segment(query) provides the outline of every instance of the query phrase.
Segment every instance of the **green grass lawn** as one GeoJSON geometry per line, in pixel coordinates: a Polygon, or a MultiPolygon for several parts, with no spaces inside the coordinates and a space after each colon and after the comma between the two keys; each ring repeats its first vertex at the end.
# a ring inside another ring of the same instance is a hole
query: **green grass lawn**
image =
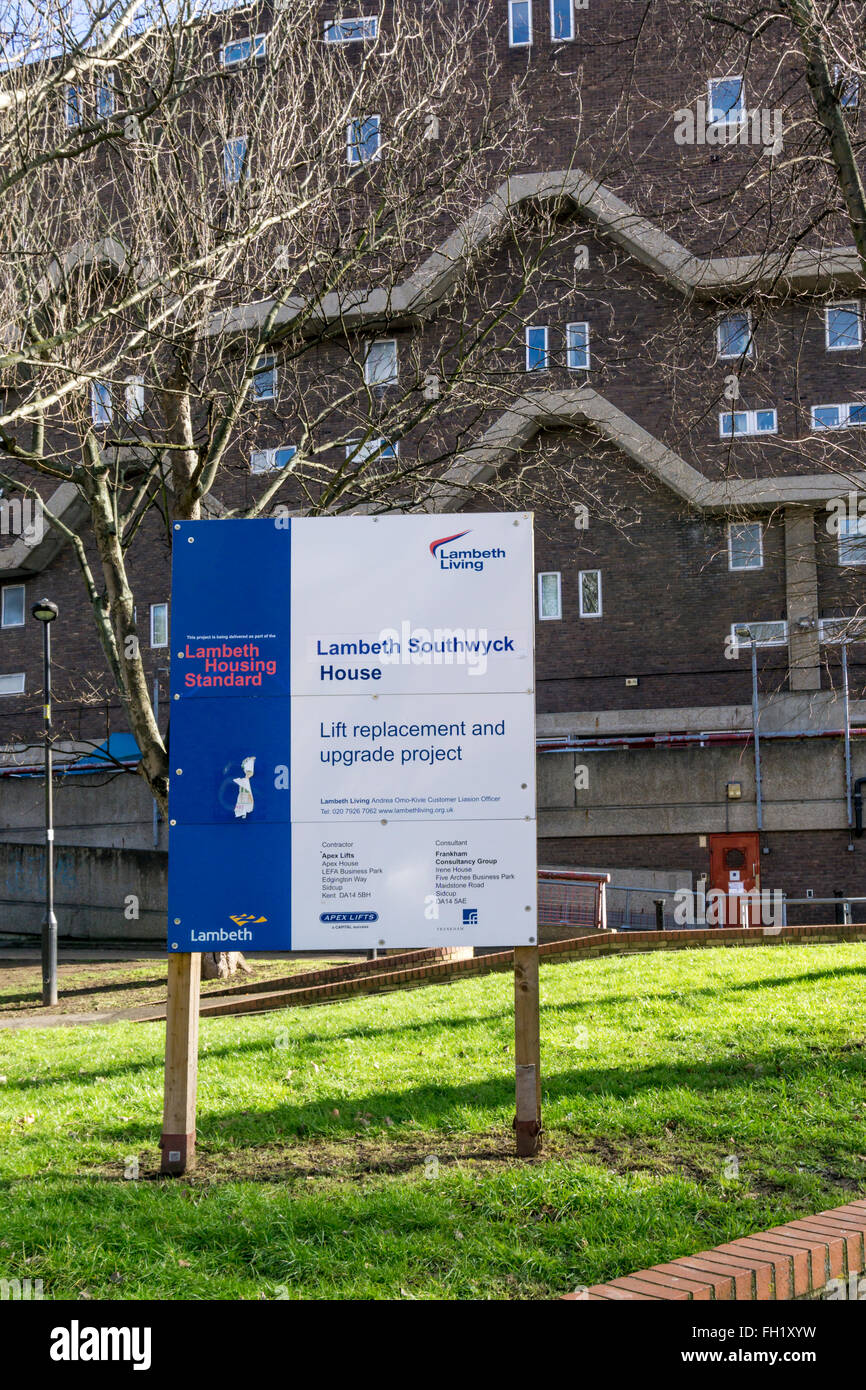
{"type": "Polygon", "coordinates": [[[679,952],[543,967],[542,977],[545,1150],[540,1161],[513,1160],[512,977],[501,975],[325,1007],[202,1022],[198,1170],[188,1179],[157,1178],[163,1026],[129,1024],[0,1034],[0,1276],[42,1278],[45,1298],[545,1298],[866,1195],[866,951],[857,944],[679,952]]]}

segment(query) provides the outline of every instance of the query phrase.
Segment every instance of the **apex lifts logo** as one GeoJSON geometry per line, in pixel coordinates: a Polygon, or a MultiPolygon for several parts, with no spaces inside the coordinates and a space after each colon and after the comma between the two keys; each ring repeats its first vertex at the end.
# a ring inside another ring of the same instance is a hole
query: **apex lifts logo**
{"type": "Polygon", "coordinates": [[[452,548],[454,544],[472,532],[468,530],[433,541],[429,547],[431,554],[441,570],[465,570],[470,569],[479,572],[483,571],[486,561],[506,558],[505,548],[497,547],[483,550],[475,548],[452,548]]]}

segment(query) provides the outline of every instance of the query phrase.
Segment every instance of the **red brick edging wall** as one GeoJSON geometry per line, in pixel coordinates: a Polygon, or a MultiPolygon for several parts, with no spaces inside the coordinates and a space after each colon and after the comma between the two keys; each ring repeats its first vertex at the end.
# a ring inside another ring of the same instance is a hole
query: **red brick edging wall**
{"type": "Polygon", "coordinates": [[[856,1200],[844,1205],[706,1250],[564,1295],[566,1301],[672,1300],[720,1300],[761,1301],[828,1298],[856,1298],[866,1296],[866,1278],[860,1279],[866,1267],[866,1200],[856,1200]]]}

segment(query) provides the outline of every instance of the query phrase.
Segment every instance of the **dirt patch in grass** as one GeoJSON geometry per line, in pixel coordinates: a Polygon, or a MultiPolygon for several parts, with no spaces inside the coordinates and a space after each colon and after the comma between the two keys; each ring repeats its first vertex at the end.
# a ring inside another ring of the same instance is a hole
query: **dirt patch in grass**
{"type": "MultiPolygon", "coordinates": [[[[592,1162],[619,1176],[634,1173],[647,1173],[660,1178],[678,1176],[698,1184],[718,1186],[726,1154],[699,1154],[631,1138],[615,1140],[602,1136],[576,1135],[561,1131],[545,1132],[542,1152],[533,1159],[516,1159],[512,1134],[493,1130],[461,1137],[436,1133],[395,1139],[379,1132],[369,1138],[299,1140],[291,1145],[252,1145],[224,1151],[210,1148],[207,1137],[199,1139],[196,1166],[182,1181],[197,1187],[234,1182],[285,1183],[327,1180],[338,1183],[356,1183],[379,1176],[390,1177],[416,1172],[427,1176],[433,1164],[445,1169],[467,1165],[492,1170],[564,1162],[592,1162]]],[[[729,1185],[741,1195],[752,1193],[771,1195],[785,1191],[785,1185],[750,1174],[729,1185]]],[[[859,1182],[827,1169],[809,1168],[809,1172],[844,1191],[860,1191],[859,1182]]],[[[139,1153],[139,1175],[143,1180],[159,1180],[161,1176],[152,1148],[139,1153]]],[[[120,1168],[101,1166],[91,1171],[94,1175],[113,1180],[120,1178],[120,1168]]]]}
{"type": "MultiPolygon", "coordinates": [[[[134,959],[60,963],[58,970],[58,1004],[50,1012],[60,1014],[108,1013],[140,1006],[158,1006],[166,1002],[167,957],[134,959]]],[[[0,1018],[37,1016],[44,1011],[41,1002],[41,966],[33,961],[4,962],[0,966],[0,1018]]],[[[253,983],[300,973],[338,963],[338,957],[325,959],[309,958],[292,959],[278,958],[250,960],[252,975],[239,975],[230,982],[215,980],[202,982],[202,997],[217,992],[227,984],[253,983]]]]}

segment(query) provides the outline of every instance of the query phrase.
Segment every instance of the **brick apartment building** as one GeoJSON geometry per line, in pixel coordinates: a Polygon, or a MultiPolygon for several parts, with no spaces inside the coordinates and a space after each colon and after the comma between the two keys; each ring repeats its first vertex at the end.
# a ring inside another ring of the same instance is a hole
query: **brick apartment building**
{"type": "MultiPolygon", "coordinates": [[[[829,218],[777,263],[772,220],[746,177],[768,158],[766,145],[677,142],[677,113],[705,104],[739,130],[755,108],[776,109],[772,42],[735,70],[721,40],[674,44],[663,21],[679,10],[686,39],[691,6],[668,4],[635,45],[624,43],[631,7],[614,0],[494,0],[489,19],[503,101],[513,81],[523,82],[533,116],[530,163],[509,181],[508,204],[528,210],[556,198],[557,235],[545,242],[543,274],[521,301],[518,330],[498,335],[499,360],[512,388],[510,401],[490,408],[445,475],[441,510],[459,508],[464,482],[513,478],[515,503],[536,509],[540,863],[608,870],[612,878],[729,888],[732,880],[798,896],[866,895],[865,843],[857,833],[858,782],[866,773],[866,621],[862,625],[866,544],[858,529],[858,492],[866,492],[861,425],[866,424],[862,274],[844,223],[829,218]],[[621,100],[632,84],[628,119],[621,100]]],[[[29,607],[44,592],[62,609],[54,634],[61,717],[67,742],[77,747],[128,727],[110,685],[68,546],[50,530],[39,545],[0,544],[0,733],[9,763],[33,759],[21,746],[38,726],[41,637],[29,607]]],[[[157,513],[138,530],[130,564],[149,676],[166,696],[170,621],[169,544],[157,513]]],[[[267,394],[277,375],[263,384],[263,405],[215,491],[223,506],[249,506],[279,450],[292,448],[291,426],[267,394]]],[[[436,317],[405,313],[396,297],[370,335],[397,380],[415,342],[435,330],[436,317]]],[[[268,35],[265,7],[231,12],[219,37],[256,62],[256,35],[268,35]]],[[[507,283],[515,258],[507,239],[491,243],[485,271],[492,282],[507,283]]],[[[859,129],[859,88],[850,82],[842,97],[851,129],[859,129]]],[[[81,509],[73,486],[54,502],[71,523],[81,509]]],[[[318,363],[324,382],[339,349],[324,346],[318,363]]],[[[322,23],[348,17],[348,8],[322,5],[322,23]]],[[[833,910],[804,908],[789,920],[820,920],[833,910]]],[[[788,86],[783,101],[793,110],[804,95],[788,86]]],[[[357,6],[357,19],[377,13],[373,4],[357,6]]],[[[496,190],[491,186],[488,212],[496,220],[496,190]]],[[[401,455],[424,444],[401,439],[401,455]]],[[[527,218],[525,254],[536,237],[527,218]]],[[[348,31],[360,49],[365,31],[348,31]]]]}

